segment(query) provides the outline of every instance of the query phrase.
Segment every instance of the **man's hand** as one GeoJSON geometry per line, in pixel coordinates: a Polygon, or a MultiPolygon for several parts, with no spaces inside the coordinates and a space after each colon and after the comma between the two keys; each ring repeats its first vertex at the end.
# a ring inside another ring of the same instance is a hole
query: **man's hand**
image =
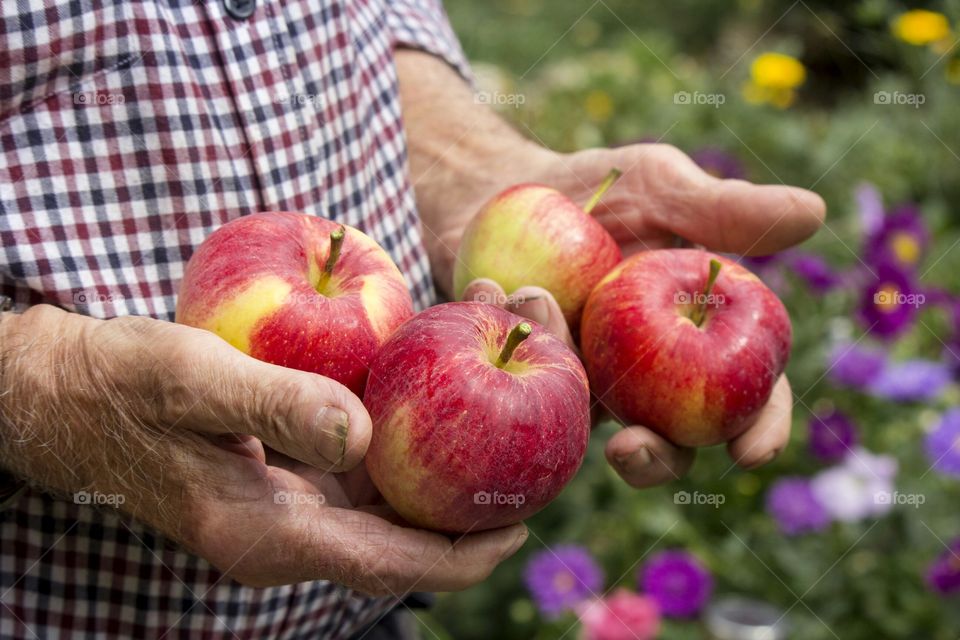
{"type": "MultiPolygon", "coordinates": [[[[512,131],[485,106],[471,103],[469,90],[447,67],[423,54],[409,52],[398,58],[405,117],[411,141],[411,164],[424,226],[424,235],[439,286],[449,294],[452,287],[452,268],[459,240],[468,221],[488,199],[507,186],[521,182],[540,182],[554,187],[584,204],[610,169],[616,166],[625,173],[591,213],[609,230],[627,255],[642,250],[675,246],[677,239],[703,245],[710,250],[764,256],[803,241],[818,229],[826,213],[821,197],[807,190],[787,186],[755,185],[739,180],[720,180],[705,173],[683,153],[670,145],[646,144],[559,154],[534,144],[512,131]],[[443,105],[443,112],[432,109],[431,105],[443,105]],[[456,119],[444,118],[443,113],[456,114],[456,119]]],[[[630,485],[641,487],[669,481],[685,473],[693,461],[694,450],[675,447],[644,426],[628,426],[612,438],[606,447],[607,458],[630,485]]],[[[755,425],[727,446],[735,463],[749,469],[771,461],[788,442],[793,397],[786,377],[780,379],[755,425]]],[[[573,343],[558,306],[548,292],[534,286],[505,293],[493,282],[473,281],[463,296],[470,299],[485,291],[490,299],[505,299],[503,293],[513,294],[510,310],[534,319],[573,343]]]]}
{"type": "Polygon", "coordinates": [[[478,582],[522,544],[527,532],[522,525],[455,539],[398,525],[396,516],[381,502],[361,463],[371,434],[370,419],[359,399],[331,379],[263,363],[244,355],[209,332],[155,320],[132,317],[101,321],[38,305],[21,316],[2,314],[0,327],[0,466],[49,490],[122,496],[122,510],[184,545],[236,580],[257,587],[325,578],[367,593],[400,596],[411,590],[456,590],[478,582]]]}
{"type": "MultiPolygon", "coordinates": [[[[584,204],[611,167],[620,167],[625,173],[592,213],[619,242],[626,256],[638,251],[674,246],[677,238],[706,246],[710,250],[758,255],[776,252],[806,239],[816,231],[825,216],[825,205],[818,195],[802,189],[783,186],[760,186],[737,180],[719,180],[701,171],[685,154],[667,145],[635,145],[622,148],[589,150],[565,156],[557,155],[534,168],[530,180],[551,185],[584,204]]],[[[612,438],[605,449],[608,460],[627,482],[640,488],[679,478],[691,466],[696,450],[674,446],[644,426],[629,426],[612,438]]],[[[749,469],[769,462],[787,445],[791,422],[792,396],[786,376],[777,382],[770,400],[752,427],[728,444],[729,454],[737,464],[749,469]]],[[[536,287],[526,287],[516,292],[503,292],[492,282],[478,279],[465,290],[467,300],[484,292],[488,299],[506,299],[503,293],[513,293],[513,300],[531,300],[512,309],[539,322],[570,340],[561,311],[549,293],[536,287]]],[[[603,397],[595,399],[602,409],[603,397]]]]}

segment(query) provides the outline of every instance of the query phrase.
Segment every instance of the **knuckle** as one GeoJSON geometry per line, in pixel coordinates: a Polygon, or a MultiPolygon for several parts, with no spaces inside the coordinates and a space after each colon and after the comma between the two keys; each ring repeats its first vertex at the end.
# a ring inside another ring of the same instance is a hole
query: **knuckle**
{"type": "Polygon", "coordinates": [[[133,316],[122,316],[99,323],[92,329],[88,352],[88,370],[112,393],[128,402],[135,401],[131,408],[138,408],[147,420],[154,417],[153,410],[159,379],[156,369],[157,358],[151,353],[150,346],[157,341],[155,333],[162,322],[145,317],[133,316]]]}
{"type": "Polygon", "coordinates": [[[648,158],[658,174],[667,174],[672,177],[679,172],[680,169],[690,166],[694,163],[685,152],[673,145],[664,143],[655,143],[649,147],[649,154],[648,158]]]}
{"type": "Polygon", "coordinates": [[[327,536],[320,545],[311,545],[314,550],[309,552],[315,575],[356,588],[370,595],[383,596],[400,596],[412,590],[430,569],[423,559],[429,557],[424,548],[424,554],[417,554],[396,543],[389,530],[358,518],[350,527],[351,536],[349,541],[327,536]]]}
{"type": "Polygon", "coordinates": [[[295,424],[292,415],[295,408],[309,402],[310,396],[309,389],[300,376],[290,376],[287,380],[268,382],[260,379],[246,395],[250,400],[245,406],[244,417],[248,423],[258,425],[260,436],[269,442],[280,443],[288,443],[294,438],[299,425],[295,424]]]}
{"type": "Polygon", "coordinates": [[[168,425],[176,423],[192,410],[198,402],[217,402],[217,395],[223,382],[220,372],[230,367],[230,358],[233,354],[224,342],[214,335],[203,330],[171,324],[158,328],[151,336],[142,361],[140,385],[150,393],[152,413],[160,423],[168,425]]]}
{"type": "Polygon", "coordinates": [[[30,326],[48,326],[58,322],[66,313],[62,310],[47,304],[39,304],[27,308],[20,316],[24,324],[30,326]]]}
{"type": "Polygon", "coordinates": [[[178,421],[190,410],[197,392],[193,371],[196,366],[197,353],[205,346],[190,338],[183,340],[173,335],[157,336],[150,348],[150,352],[143,360],[141,384],[145,390],[151,390],[151,407],[158,421],[164,424],[172,424],[178,421]]]}

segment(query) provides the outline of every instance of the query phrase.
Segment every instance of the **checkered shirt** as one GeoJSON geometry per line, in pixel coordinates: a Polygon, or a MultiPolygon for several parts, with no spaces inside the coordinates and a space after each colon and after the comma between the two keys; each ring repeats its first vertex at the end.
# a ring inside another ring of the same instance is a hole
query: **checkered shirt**
{"type": "MultiPolygon", "coordinates": [[[[250,17],[239,17],[246,0],[34,1],[0,0],[0,291],[21,306],[45,302],[98,317],[135,314],[173,320],[178,282],[192,250],[213,230],[231,219],[261,210],[296,210],[339,220],[362,229],[387,250],[404,273],[416,304],[423,309],[435,300],[406,164],[406,152],[392,51],[397,45],[418,48],[439,56],[467,74],[463,56],[438,0],[258,0],[250,17]]],[[[0,637],[251,638],[348,638],[396,603],[382,599],[372,600],[325,581],[258,590],[233,583],[208,564],[118,513],[63,501],[30,489],[0,514],[0,637]]]]}

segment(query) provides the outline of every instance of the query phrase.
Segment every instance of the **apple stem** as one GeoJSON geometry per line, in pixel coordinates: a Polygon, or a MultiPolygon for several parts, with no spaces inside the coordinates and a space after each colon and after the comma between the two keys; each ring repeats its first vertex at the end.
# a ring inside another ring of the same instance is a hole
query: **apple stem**
{"type": "Polygon", "coordinates": [[[708,305],[708,299],[720,271],[721,267],[721,263],[715,259],[711,259],[708,278],[703,294],[703,299],[695,309],[691,318],[698,327],[702,326],[705,319],[708,305]]]}
{"type": "Polygon", "coordinates": [[[619,179],[623,172],[616,168],[612,168],[588,201],[584,207],[584,212],[589,215],[594,207],[598,204],[600,200],[613,184],[619,179]]]}
{"type": "Polygon", "coordinates": [[[332,275],[335,266],[339,257],[345,235],[345,229],[342,224],[337,229],[330,233],[330,247],[328,257],[324,267],[324,275],[325,279],[329,279],[332,275]]]}
{"type": "Polygon", "coordinates": [[[521,322],[515,327],[509,333],[503,348],[498,357],[495,364],[498,368],[502,368],[507,364],[514,352],[521,342],[531,335],[532,331],[532,326],[526,322],[521,322]]]}

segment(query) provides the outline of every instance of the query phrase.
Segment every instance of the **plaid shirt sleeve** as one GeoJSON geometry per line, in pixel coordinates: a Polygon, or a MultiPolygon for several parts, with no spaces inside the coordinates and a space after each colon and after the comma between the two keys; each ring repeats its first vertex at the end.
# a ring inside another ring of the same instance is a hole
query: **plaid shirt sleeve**
{"type": "Polygon", "coordinates": [[[452,29],[440,0],[392,0],[389,4],[387,20],[395,46],[420,49],[443,59],[454,68],[466,79],[472,82],[473,76],[460,44],[452,29]]]}
{"type": "MultiPolygon", "coordinates": [[[[238,0],[107,0],[100,2],[49,0],[41,3],[0,2],[0,293],[14,298],[20,307],[44,301],[100,318],[137,313],[171,321],[183,268],[196,246],[219,225],[263,209],[301,211],[353,224],[373,237],[400,266],[419,309],[436,301],[406,163],[393,48],[416,47],[442,57],[466,76],[470,71],[438,1],[428,0],[257,0],[249,17],[236,18],[238,0]]],[[[0,637],[346,638],[396,604],[396,599],[372,599],[325,581],[257,590],[231,582],[204,561],[111,510],[30,490],[0,512],[0,582],[5,588],[0,615],[0,637]]]]}

